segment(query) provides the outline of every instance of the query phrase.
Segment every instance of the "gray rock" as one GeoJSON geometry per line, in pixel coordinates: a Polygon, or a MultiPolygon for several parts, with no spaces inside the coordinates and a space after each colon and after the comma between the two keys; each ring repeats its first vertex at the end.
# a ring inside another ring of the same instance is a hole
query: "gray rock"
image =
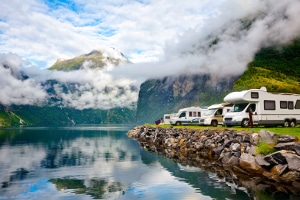
{"type": "Polygon", "coordinates": [[[294,142],[296,139],[296,137],[287,135],[279,135],[278,140],[278,142],[294,142]]]}
{"type": "Polygon", "coordinates": [[[300,143],[298,142],[288,142],[284,143],[279,143],[275,146],[273,147],[276,149],[281,150],[285,149],[283,150],[291,150],[295,151],[299,156],[300,154],[300,143]]]}
{"type": "Polygon", "coordinates": [[[284,155],[287,161],[288,166],[289,170],[297,171],[300,172],[300,156],[299,156],[295,154],[289,153],[285,153],[284,155]]]}
{"type": "Polygon", "coordinates": [[[238,165],[239,161],[239,158],[235,156],[231,156],[225,163],[223,162],[225,167],[229,167],[238,165]]]}
{"type": "Polygon", "coordinates": [[[231,151],[240,151],[241,147],[240,149],[240,144],[238,143],[232,143],[230,146],[231,151]]]}
{"type": "Polygon", "coordinates": [[[278,139],[278,135],[276,135],[276,134],[269,131],[263,130],[261,130],[258,132],[259,142],[264,142],[268,144],[277,144],[278,139]]]}
{"type": "Polygon", "coordinates": [[[277,151],[279,152],[275,152],[264,157],[264,161],[265,160],[271,164],[272,166],[280,164],[287,164],[287,162],[285,156],[282,155],[283,152],[281,151],[277,151]]]}
{"type": "Polygon", "coordinates": [[[257,163],[261,166],[265,167],[269,167],[270,165],[270,163],[266,161],[262,155],[260,154],[259,154],[255,156],[255,159],[257,163]]]}
{"type": "Polygon", "coordinates": [[[240,158],[240,159],[239,163],[242,169],[251,173],[261,174],[263,171],[263,170],[260,165],[258,165],[255,159],[255,157],[247,153],[243,153],[240,158]]]}

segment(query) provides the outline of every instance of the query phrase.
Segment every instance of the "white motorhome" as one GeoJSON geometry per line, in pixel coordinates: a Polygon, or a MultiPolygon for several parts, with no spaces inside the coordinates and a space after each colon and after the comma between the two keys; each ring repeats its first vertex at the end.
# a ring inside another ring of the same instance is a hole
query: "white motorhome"
{"type": "Polygon", "coordinates": [[[189,107],[181,109],[178,112],[175,116],[170,119],[170,124],[179,126],[180,125],[199,125],[199,118],[207,112],[207,109],[199,107],[193,106],[194,107],[189,107]]]}
{"type": "Polygon", "coordinates": [[[230,126],[239,125],[243,127],[249,127],[249,107],[253,113],[252,117],[254,125],[281,125],[287,127],[294,127],[300,120],[300,95],[298,94],[283,93],[277,94],[267,92],[266,88],[262,87],[261,89],[253,89],[237,92],[233,92],[224,97],[224,101],[234,104],[232,108],[229,112],[224,115],[223,121],[226,126],[230,126]]]}
{"type": "Polygon", "coordinates": [[[230,110],[233,104],[231,103],[222,103],[218,104],[215,104],[208,107],[208,110],[206,114],[201,117],[199,121],[199,125],[205,125],[212,126],[223,125],[223,118],[226,113],[230,110]]]}
{"type": "Polygon", "coordinates": [[[176,113],[171,113],[173,114],[164,114],[163,123],[166,124],[170,124],[170,119],[176,115],[176,113]]]}

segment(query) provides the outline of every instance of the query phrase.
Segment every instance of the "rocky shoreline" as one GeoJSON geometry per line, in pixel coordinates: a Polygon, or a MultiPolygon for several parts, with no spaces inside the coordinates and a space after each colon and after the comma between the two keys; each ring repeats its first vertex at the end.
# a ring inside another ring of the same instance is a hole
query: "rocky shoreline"
{"type": "Polygon", "coordinates": [[[198,166],[210,171],[214,172],[220,177],[224,177],[239,186],[247,188],[250,191],[264,191],[268,190],[272,193],[281,193],[290,194],[299,198],[300,194],[300,144],[297,137],[285,135],[278,135],[268,131],[262,130],[257,133],[252,133],[245,131],[237,131],[226,129],[225,130],[178,128],[168,128],[144,126],[137,126],[126,134],[139,142],[140,146],[147,150],[167,157],[185,165],[198,166]],[[261,144],[266,144],[274,148],[274,152],[264,155],[257,153],[257,147],[261,144]]]}

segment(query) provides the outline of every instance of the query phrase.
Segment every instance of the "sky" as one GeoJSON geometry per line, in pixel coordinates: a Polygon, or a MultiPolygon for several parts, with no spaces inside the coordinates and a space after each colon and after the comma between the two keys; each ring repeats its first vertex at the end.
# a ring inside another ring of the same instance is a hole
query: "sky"
{"type": "Polygon", "coordinates": [[[185,74],[200,74],[207,73],[215,77],[227,77],[243,73],[246,69],[248,64],[260,48],[276,44],[287,44],[300,35],[300,0],[277,1],[273,0],[223,0],[213,1],[203,0],[199,1],[189,0],[184,1],[178,0],[169,1],[165,0],[127,0],[103,1],[91,0],[87,1],[79,0],[26,0],[5,0],[0,5],[0,62],[4,67],[9,62],[12,69],[0,68],[0,84],[2,88],[0,99],[0,103],[7,105],[12,103],[19,104],[33,104],[40,103],[49,98],[41,83],[51,79],[55,79],[64,82],[68,81],[76,84],[76,92],[63,94],[61,86],[57,85],[56,91],[63,100],[63,105],[78,108],[106,108],[120,106],[128,106],[137,101],[139,84],[148,79],[185,74]],[[93,71],[86,69],[79,72],[50,72],[46,69],[55,63],[58,58],[72,58],[79,55],[88,53],[95,49],[112,48],[123,53],[133,64],[126,64],[108,71],[93,71]],[[242,30],[243,25],[242,21],[252,21],[251,27],[242,30]],[[20,80],[22,73],[28,75],[30,79],[20,80]],[[211,46],[217,37],[218,42],[211,46]]]}

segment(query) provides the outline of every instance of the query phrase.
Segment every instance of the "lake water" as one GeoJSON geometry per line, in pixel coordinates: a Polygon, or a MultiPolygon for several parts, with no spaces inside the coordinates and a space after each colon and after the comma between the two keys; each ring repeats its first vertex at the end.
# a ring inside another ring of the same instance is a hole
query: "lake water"
{"type": "Polygon", "coordinates": [[[80,127],[46,128],[34,128],[26,127],[15,129],[0,129],[0,199],[121,199],[131,200],[136,199],[151,200],[170,199],[174,200],[215,199],[251,199],[245,190],[218,178],[215,174],[196,167],[182,165],[173,161],[141,149],[137,142],[126,135],[127,131],[134,127],[126,126],[103,127],[95,126],[82,126],[80,127]]]}

